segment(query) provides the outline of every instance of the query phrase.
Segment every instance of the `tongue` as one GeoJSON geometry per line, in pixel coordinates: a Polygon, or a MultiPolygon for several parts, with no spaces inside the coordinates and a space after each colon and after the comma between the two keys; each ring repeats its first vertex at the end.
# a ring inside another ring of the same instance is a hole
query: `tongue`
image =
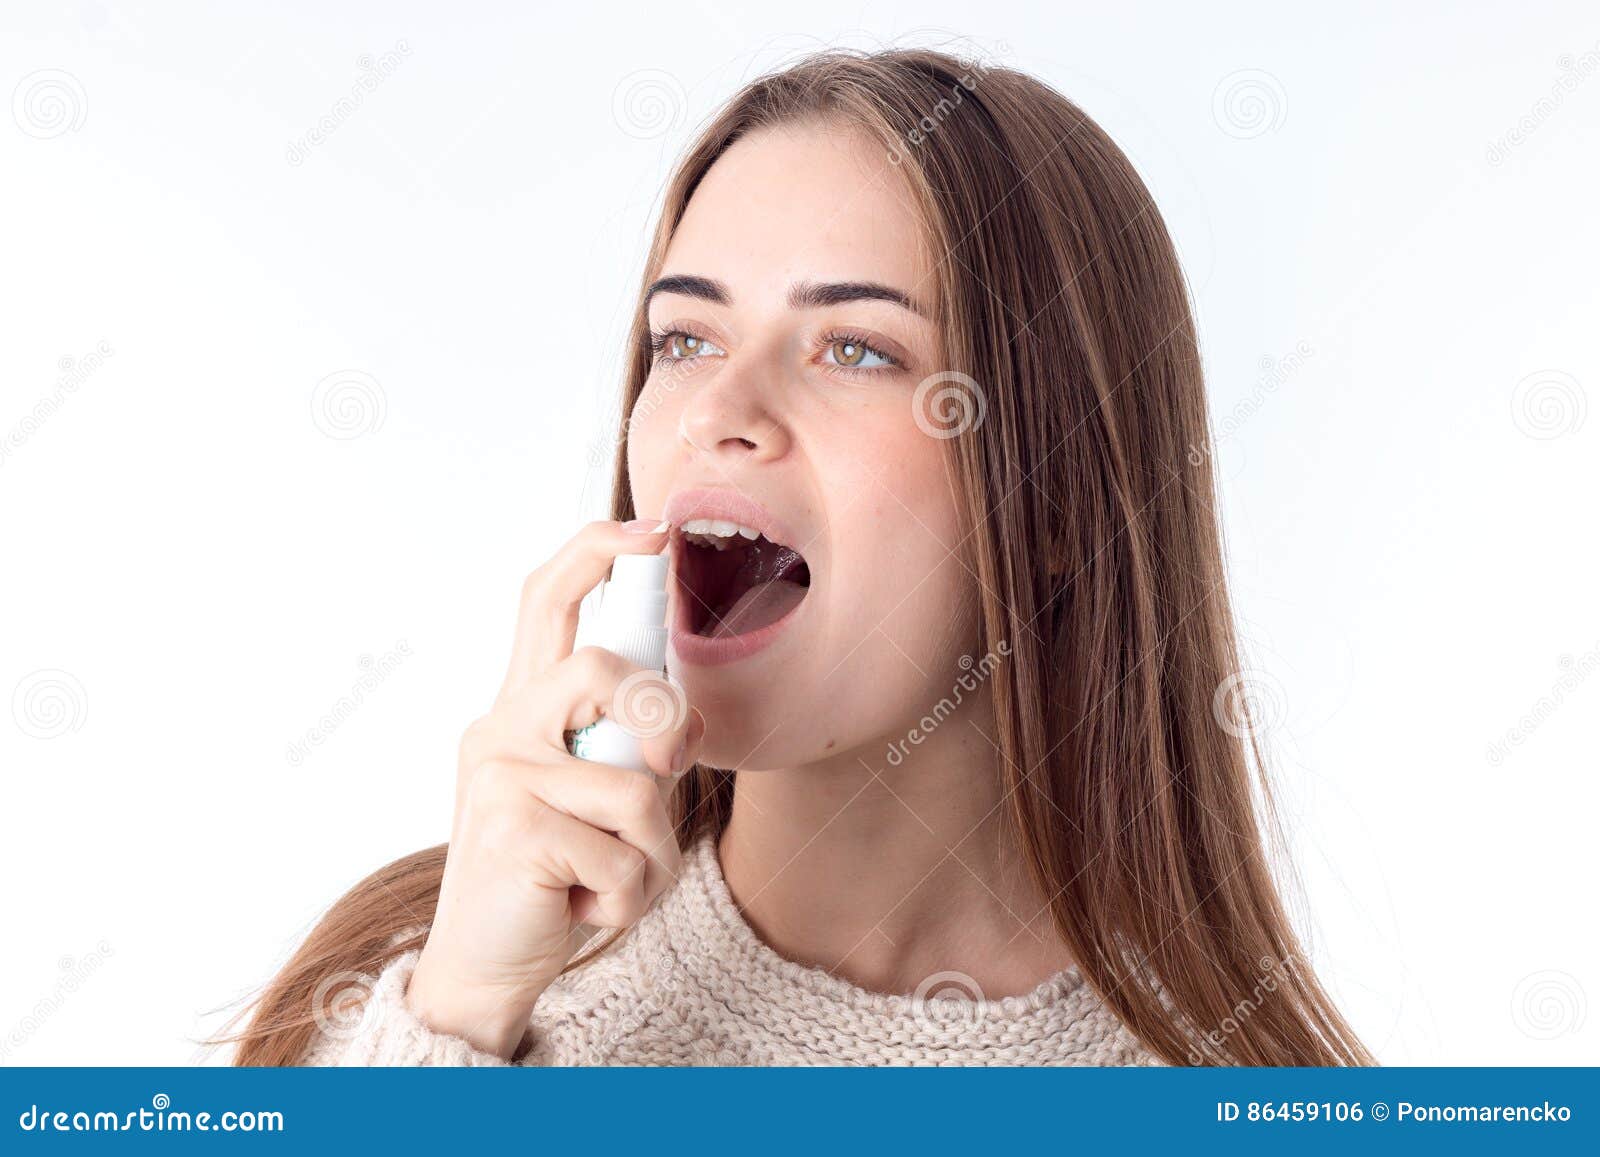
{"type": "Polygon", "coordinates": [[[796,606],[806,595],[808,589],[798,583],[782,579],[759,583],[747,590],[719,616],[708,633],[708,637],[717,638],[730,637],[751,632],[776,622],[796,606]]]}

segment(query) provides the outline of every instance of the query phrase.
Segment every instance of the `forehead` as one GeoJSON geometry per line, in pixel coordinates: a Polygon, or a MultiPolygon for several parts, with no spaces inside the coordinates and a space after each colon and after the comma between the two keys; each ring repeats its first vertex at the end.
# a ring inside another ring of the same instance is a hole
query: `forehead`
{"type": "Polygon", "coordinates": [[[914,206],[906,177],[878,144],[865,134],[835,123],[811,122],[763,129],[737,142],[712,165],[693,195],[668,249],[663,274],[698,274],[726,282],[737,302],[752,298],[780,300],[794,280],[868,280],[893,285],[921,298],[927,295],[929,268],[923,224],[914,206]]]}

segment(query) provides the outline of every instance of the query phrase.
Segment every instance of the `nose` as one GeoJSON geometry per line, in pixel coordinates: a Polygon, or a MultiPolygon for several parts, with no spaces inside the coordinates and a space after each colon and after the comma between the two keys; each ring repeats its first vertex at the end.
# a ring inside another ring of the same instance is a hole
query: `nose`
{"type": "Polygon", "coordinates": [[[781,458],[789,448],[791,437],[787,427],[763,398],[759,375],[729,371],[729,366],[712,381],[694,387],[680,413],[679,434],[683,441],[704,456],[733,464],[749,464],[781,458]]]}

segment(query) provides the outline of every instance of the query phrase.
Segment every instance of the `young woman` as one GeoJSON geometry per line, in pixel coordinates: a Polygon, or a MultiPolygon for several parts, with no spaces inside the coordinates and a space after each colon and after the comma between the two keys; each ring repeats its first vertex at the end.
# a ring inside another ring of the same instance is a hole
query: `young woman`
{"type": "Polygon", "coordinates": [[[496,704],[465,731],[451,841],[387,865],[340,899],[265,992],[238,1041],[237,1064],[1371,1064],[1303,957],[1272,880],[1270,815],[1254,802],[1257,760],[1235,697],[1239,668],[1222,565],[1201,370],[1183,278],[1161,219],[1127,158],[1077,107],[1032,77],[927,51],[821,55],[747,86],[703,132],[673,176],[641,291],[615,476],[614,519],[589,526],[526,581],[510,667],[496,704]],[[573,759],[563,737],[605,713],[636,667],[595,648],[573,648],[578,604],[620,554],[672,552],[672,672],[689,704],[643,741],[654,776],[573,759]]]}

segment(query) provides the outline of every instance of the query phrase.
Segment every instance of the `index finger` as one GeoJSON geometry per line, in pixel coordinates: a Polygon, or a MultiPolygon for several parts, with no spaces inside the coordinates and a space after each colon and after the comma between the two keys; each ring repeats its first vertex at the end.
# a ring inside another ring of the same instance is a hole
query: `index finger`
{"type": "Polygon", "coordinates": [[[501,697],[511,693],[572,652],[581,601],[604,577],[616,557],[623,554],[657,554],[666,546],[671,526],[665,520],[637,519],[627,523],[599,521],[588,524],[544,564],[527,576],[523,586],[512,653],[501,697]]]}

